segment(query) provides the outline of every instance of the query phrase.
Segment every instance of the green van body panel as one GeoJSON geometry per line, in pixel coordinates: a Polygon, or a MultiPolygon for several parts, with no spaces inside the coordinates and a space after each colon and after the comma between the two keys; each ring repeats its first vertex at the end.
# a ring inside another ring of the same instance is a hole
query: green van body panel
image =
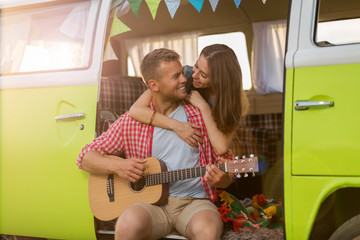
{"type": "Polygon", "coordinates": [[[292,125],[293,93],[293,81],[294,69],[286,69],[286,79],[284,89],[285,93],[284,98],[284,122],[283,120],[284,128],[284,146],[283,150],[284,164],[284,209],[285,231],[286,235],[289,240],[293,234],[293,230],[292,205],[292,196],[291,192],[292,188],[291,181],[292,177],[291,172],[291,153],[292,125]]]}
{"type": "MultiPolygon", "coordinates": [[[[291,183],[292,187],[291,192],[292,196],[290,196],[292,204],[288,210],[292,212],[293,220],[292,218],[293,229],[292,236],[288,235],[288,239],[309,239],[309,238],[316,216],[324,213],[319,212],[320,206],[329,195],[339,189],[344,188],[355,187],[360,188],[360,178],[356,177],[344,177],[322,176],[292,176],[291,183]]],[[[290,224],[289,223],[286,219],[286,224],[290,224]]]]}
{"type": "Polygon", "coordinates": [[[360,188],[360,167],[359,163],[360,149],[360,139],[358,135],[360,131],[360,111],[360,102],[354,98],[360,88],[360,64],[338,65],[287,69],[286,74],[284,117],[284,192],[285,223],[287,239],[309,239],[312,227],[321,205],[329,195],[339,189],[354,187],[360,188]],[[321,107],[300,111],[294,109],[295,102],[300,100],[319,101],[334,101],[334,107],[321,107]]]}
{"type": "Polygon", "coordinates": [[[88,174],[84,171],[78,169],[76,165],[76,159],[82,147],[94,138],[96,115],[97,91],[97,84],[88,86],[80,86],[16,89],[1,89],[0,94],[1,103],[0,130],[0,182],[4,183],[0,190],[0,232],[4,234],[11,234],[59,239],[96,239],[95,235],[93,218],[88,203],[87,184],[88,174]],[[55,116],[80,112],[85,114],[85,118],[77,120],[55,120],[55,116]],[[80,125],[84,125],[84,129],[80,131],[80,125]]]}
{"type": "Polygon", "coordinates": [[[334,101],[334,107],[312,108],[305,111],[293,111],[293,128],[292,139],[293,143],[292,154],[292,170],[294,175],[317,175],[340,176],[360,176],[360,166],[359,162],[360,156],[360,138],[358,134],[360,131],[360,101],[356,100],[356,96],[358,96],[360,87],[360,64],[348,64],[346,65],[338,65],[317,67],[299,68],[295,70],[294,95],[294,101],[302,100],[319,101],[334,101]]]}

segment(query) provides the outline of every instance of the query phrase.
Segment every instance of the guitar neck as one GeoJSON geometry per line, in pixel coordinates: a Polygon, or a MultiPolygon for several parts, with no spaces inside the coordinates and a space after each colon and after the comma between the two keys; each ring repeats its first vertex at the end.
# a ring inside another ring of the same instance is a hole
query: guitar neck
{"type": "MultiPolygon", "coordinates": [[[[146,184],[147,186],[151,186],[165,183],[169,183],[192,178],[201,177],[205,175],[206,171],[206,166],[202,166],[200,167],[190,168],[177,170],[161,172],[159,173],[147,174],[144,176],[146,180],[146,184]]],[[[213,164],[216,166],[221,170],[225,172],[226,172],[226,163],[222,163],[220,164],[213,164]]]]}

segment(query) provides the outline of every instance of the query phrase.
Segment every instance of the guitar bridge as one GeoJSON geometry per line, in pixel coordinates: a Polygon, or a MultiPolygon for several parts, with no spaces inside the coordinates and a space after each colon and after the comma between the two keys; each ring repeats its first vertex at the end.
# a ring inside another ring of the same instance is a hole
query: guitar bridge
{"type": "Polygon", "coordinates": [[[114,198],[114,178],[113,174],[109,174],[107,180],[107,194],[109,198],[109,202],[113,202],[115,201],[114,198]]]}

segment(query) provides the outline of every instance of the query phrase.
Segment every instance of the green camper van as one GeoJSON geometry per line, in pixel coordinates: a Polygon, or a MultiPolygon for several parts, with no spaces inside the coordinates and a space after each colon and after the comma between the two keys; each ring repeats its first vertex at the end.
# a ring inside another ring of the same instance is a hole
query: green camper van
{"type": "MultiPolygon", "coordinates": [[[[89,206],[87,173],[77,168],[76,159],[82,148],[105,130],[109,124],[127,110],[146,88],[139,72],[139,64],[143,56],[154,48],[169,47],[180,53],[183,65],[193,65],[201,49],[205,46],[216,42],[228,44],[237,54],[242,68],[244,85],[250,105],[249,113],[239,124],[231,146],[232,152],[238,156],[254,154],[259,158],[259,171],[255,177],[241,177],[232,184],[229,191],[240,200],[261,193],[268,199],[282,199],[281,233],[284,238],[293,240],[318,239],[360,239],[360,101],[356,99],[360,85],[360,0],[350,0],[164,0],[0,0],[0,228],[1,240],[14,239],[113,239],[114,230],[111,224],[94,218],[89,206]]],[[[178,239],[182,236],[167,236],[178,239]]]]}

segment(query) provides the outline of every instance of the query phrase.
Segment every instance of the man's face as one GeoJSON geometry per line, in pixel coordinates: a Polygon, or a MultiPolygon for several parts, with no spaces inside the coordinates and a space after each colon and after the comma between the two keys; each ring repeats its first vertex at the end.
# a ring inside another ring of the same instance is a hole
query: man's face
{"type": "Polygon", "coordinates": [[[159,91],[157,92],[162,96],[169,99],[174,100],[180,100],[185,98],[187,94],[185,87],[186,79],[184,75],[183,68],[179,61],[173,61],[169,62],[162,62],[159,67],[158,71],[160,78],[157,82],[159,91]]]}

